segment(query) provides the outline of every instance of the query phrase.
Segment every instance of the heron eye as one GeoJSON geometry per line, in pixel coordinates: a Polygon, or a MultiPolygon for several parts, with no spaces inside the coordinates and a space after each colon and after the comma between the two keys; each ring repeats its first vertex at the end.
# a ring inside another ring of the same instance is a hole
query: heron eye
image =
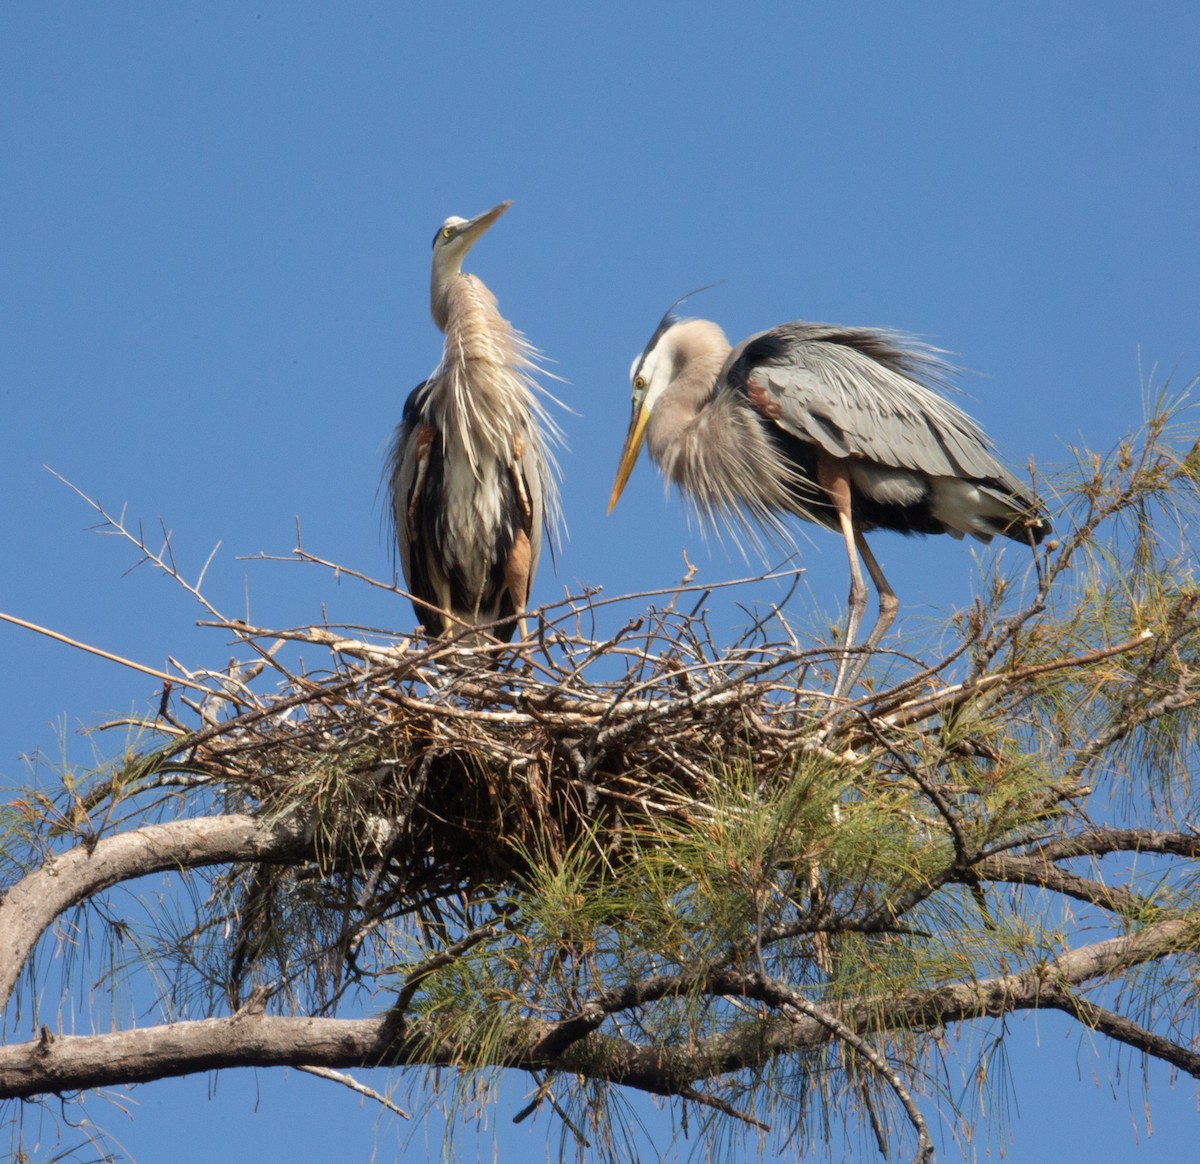
{"type": "Polygon", "coordinates": [[[639,375],[634,379],[634,388],[639,391],[645,390],[646,382],[645,378],[639,375]]]}
{"type": "Polygon", "coordinates": [[[454,237],[454,229],[448,226],[442,228],[441,235],[443,239],[448,240],[454,237]]]}

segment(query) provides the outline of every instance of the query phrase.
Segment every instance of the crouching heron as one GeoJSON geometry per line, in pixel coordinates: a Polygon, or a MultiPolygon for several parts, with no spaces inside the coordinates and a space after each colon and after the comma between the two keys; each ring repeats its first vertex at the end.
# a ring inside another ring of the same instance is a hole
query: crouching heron
{"type": "Polygon", "coordinates": [[[454,635],[466,627],[489,625],[489,633],[507,642],[525,611],[539,559],[543,534],[558,511],[553,466],[546,448],[546,434],[555,439],[558,430],[536,397],[537,353],[501,315],[494,296],[478,278],[460,270],[470,248],[510,205],[507,201],[470,220],[448,217],[433,238],[430,312],[446,338],[441,361],[431,376],[408,395],[386,468],[398,555],[419,622],[433,635],[454,635]]]}
{"type": "Polygon", "coordinates": [[[706,320],[676,318],[669,311],[631,369],[633,412],[608,506],[614,508],[644,443],[666,478],[683,489],[706,522],[722,521],[735,533],[756,534],[756,523],[785,536],[783,515],[794,515],[842,533],[851,577],[843,655],[834,689],[835,699],[846,695],[895,616],[898,601],[864,536],[880,528],[911,534],[970,535],[986,543],[998,534],[1035,546],[1052,528],[1032,494],[999,462],[980,427],[936,392],[953,370],[930,348],[903,334],[883,330],[801,322],[786,323],[753,336],[732,348],[719,326],[706,320]],[[879,612],[855,667],[848,662],[867,602],[859,555],[878,591],[879,612]]]}

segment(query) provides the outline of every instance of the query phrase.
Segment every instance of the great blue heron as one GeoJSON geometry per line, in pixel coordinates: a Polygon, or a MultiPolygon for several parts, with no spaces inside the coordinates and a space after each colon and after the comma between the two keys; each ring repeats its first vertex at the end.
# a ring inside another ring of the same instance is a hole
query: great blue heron
{"type": "Polygon", "coordinates": [[[441,363],[408,397],[389,457],[387,471],[396,540],[402,569],[418,619],[431,634],[452,635],[467,627],[497,623],[489,633],[504,640],[510,639],[525,609],[538,562],[544,527],[556,511],[555,481],[542,430],[553,436],[558,432],[535,395],[536,352],[500,314],[494,296],[478,278],[460,270],[468,250],[511,204],[507,201],[472,219],[448,217],[433,238],[430,312],[446,338],[441,363]]]}
{"type": "Polygon", "coordinates": [[[722,330],[712,321],[676,318],[669,311],[631,369],[634,409],[609,503],[611,513],[627,481],[644,441],[665,476],[688,494],[702,517],[756,537],[756,522],[783,536],[782,515],[791,514],[841,532],[852,575],[844,647],[853,647],[867,602],[859,553],[879,593],[879,613],[854,669],[844,653],[834,689],[834,697],[845,696],[895,616],[898,601],[863,535],[884,528],[907,534],[968,534],[988,543],[996,533],[1033,545],[1051,530],[1033,495],[998,461],[980,427],[931,388],[945,386],[952,369],[933,350],[900,332],[794,321],[754,335],[732,349],[722,330]]]}

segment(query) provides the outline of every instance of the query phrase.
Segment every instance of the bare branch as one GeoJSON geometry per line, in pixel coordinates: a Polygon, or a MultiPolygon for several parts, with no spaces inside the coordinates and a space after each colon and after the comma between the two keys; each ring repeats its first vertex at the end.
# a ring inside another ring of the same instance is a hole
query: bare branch
{"type": "Polygon", "coordinates": [[[57,632],[9,614],[0,612],[0,619],[36,633],[63,643],[74,648],[162,680],[167,683],[188,687],[208,695],[212,693],[210,689],[181,676],[166,673],[70,638],[57,632]]]}
{"type": "Polygon", "coordinates": [[[296,1069],[336,1083],[376,1102],[385,1109],[406,1120],[412,1119],[412,1115],[395,1104],[389,1099],[377,1091],[363,1084],[349,1075],[329,1068],[310,1065],[298,1065],[296,1069]]]}
{"type": "MultiPolygon", "coordinates": [[[[819,1017],[796,1003],[796,993],[755,973],[711,975],[712,993],[759,999],[798,1010],[804,1017],[745,1021],[726,1032],[688,1045],[641,1044],[593,1033],[586,1043],[551,1059],[542,1054],[548,1026],[540,1021],[515,1017],[507,1020],[506,1037],[482,1047],[465,1045],[448,1035],[439,1017],[405,1021],[398,1032],[390,1016],[367,1019],[286,1018],[255,1013],[91,1036],[45,1036],[33,1042],[0,1047],[0,1099],[136,1082],[237,1066],[313,1066],[336,1069],[390,1065],[458,1066],[463,1063],[576,1073],[662,1095],[681,1095],[698,1081],[760,1064],[775,1056],[822,1045],[833,1039],[896,1030],[938,1029],[967,1019],[1002,1015],[1045,1005],[1065,1009],[1057,992],[1196,945],[1200,924],[1170,921],[1073,951],[1021,973],[826,1008],[819,1017]]],[[[1146,1039],[1145,1051],[1182,1067],[1187,1056],[1146,1039]]],[[[646,999],[669,992],[666,980],[629,993],[626,997],[646,999]]],[[[669,988],[678,994],[694,988],[694,982],[680,975],[669,988]]]]}
{"type": "Polygon", "coordinates": [[[251,816],[229,815],[150,825],[77,846],[48,860],[6,890],[0,910],[0,1007],[4,1007],[33,946],[58,915],[112,885],[151,873],[231,862],[294,859],[311,856],[313,849],[311,821],[281,820],[270,824],[251,816]]]}
{"type": "Polygon", "coordinates": [[[1200,1080],[1200,1055],[1148,1030],[1127,1018],[1081,997],[1077,992],[1061,988],[1053,988],[1043,993],[1042,1004],[1061,1010],[1091,1029],[1096,1030],[1149,1056],[1176,1067],[1195,1078],[1200,1080]]]}

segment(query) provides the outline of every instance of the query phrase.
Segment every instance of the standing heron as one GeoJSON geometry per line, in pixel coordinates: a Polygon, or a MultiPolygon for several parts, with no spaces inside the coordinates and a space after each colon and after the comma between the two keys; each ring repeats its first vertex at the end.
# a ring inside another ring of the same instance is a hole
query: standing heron
{"type": "Polygon", "coordinates": [[[433,238],[430,313],[446,338],[441,361],[434,373],[408,396],[386,466],[399,562],[419,621],[432,635],[453,635],[468,627],[487,625],[492,636],[508,641],[525,611],[540,553],[543,531],[557,511],[555,481],[542,430],[556,438],[558,430],[536,397],[537,352],[500,314],[494,296],[478,278],[460,270],[471,245],[512,205],[507,201],[472,219],[448,217],[433,238]]]}
{"type": "Polygon", "coordinates": [[[633,413],[608,506],[612,512],[644,442],[666,478],[683,489],[704,519],[756,537],[755,522],[784,537],[783,515],[794,515],[842,533],[851,575],[844,647],[854,646],[867,602],[859,561],[860,554],[879,594],[879,612],[854,669],[843,653],[833,697],[845,696],[895,616],[898,602],[864,535],[886,528],[906,534],[967,534],[988,543],[996,533],[1035,546],[1051,529],[1034,496],[997,460],[986,436],[972,420],[932,389],[945,386],[952,370],[931,348],[894,331],[802,322],[787,323],[752,336],[732,349],[722,330],[711,321],[675,318],[669,311],[631,368],[633,413]]]}

